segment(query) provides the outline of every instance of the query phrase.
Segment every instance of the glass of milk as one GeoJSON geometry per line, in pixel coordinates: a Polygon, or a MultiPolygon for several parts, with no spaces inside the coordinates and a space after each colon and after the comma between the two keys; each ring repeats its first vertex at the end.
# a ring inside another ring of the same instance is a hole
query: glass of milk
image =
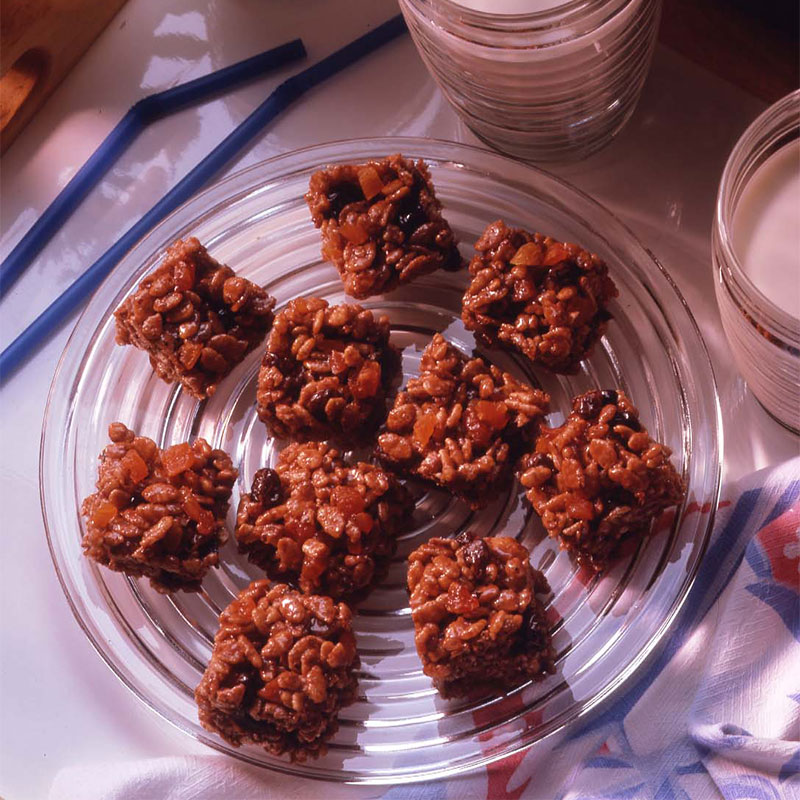
{"type": "Polygon", "coordinates": [[[716,276],[716,293],[724,328],[740,370],[752,392],[770,414],[793,431],[800,433],[800,89],[775,103],[751,124],[733,149],[725,168],[719,190],[712,242],[712,252],[716,276]]]}
{"type": "Polygon", "coordinates": [[[660,11],[660,0],[400,0],[400,5],[419,53],[450,103],[476,135],[499,150],[528,161],[574,160],[585,156],[606,144],[624,125],[634,110],[650,65],[660,11]]]}

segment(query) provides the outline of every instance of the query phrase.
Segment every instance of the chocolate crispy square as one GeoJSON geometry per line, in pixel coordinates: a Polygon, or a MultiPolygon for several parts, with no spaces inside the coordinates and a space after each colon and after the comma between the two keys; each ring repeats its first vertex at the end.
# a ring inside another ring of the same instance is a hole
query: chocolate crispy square
{"type": "Polygon", "coordinates": [[[618,294],[606,265],[599,257],[574,244],[560,242],[538,233],[531,234],[521,229],[512,229],[500,220],[488,226],[474,247],[478,250],[468,267],[472,278],[463,298],[462,318],[466,327],[475,332],[479,340],[489,346],[499,346],[518,351],[534,363],[560,373],[574,373],[605,330],[610,316],[606,304],[618,294]]]}
{"type": "Polygon", "coordinates": [[[410,495],[391,473],[371,463],[345,461],[339,452],[321,441],[303,444],[293,443],[283,450],[275,469],[262,469],[256,473],[250,492],[242,495],[237,514],[236,537],[240,550],[272,578],[289,581],[309,593],[320,593],[336,598],[362,597],[385,571],[396,546],[396,535],[401,532],[413,509],[410,495]]]}
{"type": "Polygon", "coordinates": [[[261,342],[272,324],[275,301],[263,289],[212,258],[196,238],[176,241],[168,250],[162,263],[140,283],[135,293],[126,299],[115,312],[118,345],[131,344],[148,353],[152,367],[159,377],[169,383],[179,381],[189,393],[200,399],[211,397],[221,380],[253,349],[261,342]]]}
{"type": "Polygon", "coordinates": [[[322,257],[334,264],[339,271],[347,294],[360,299],[387,292],[420,276],[438,269],[456,270],[464,266],[451,229],[441,213],[441,204],[436,197],[427,164],[420,160],[415,162],[397,155],[359,165],[337,165],[313,173],[306,197],[314,224],[322,231],[322,257]]]}
{"type": "Polygon", "coordinates": [[[527,491],[527,496],[551,536],[559,539],[562,547],[574,553],[578,561],[596,571],[604,569],[614,558],[622,541],[646,535],[654,518],[666,509],[682,502],[686,487],[670,460],[671,450],[653,439],[639,420],[638,411],[623,392],[614,390],[594,390],[574,398],[572,411],[562,426],[542,429],[533,451],[521,460],[520,481],[527,491]]]}
{"type": "Polygon", "coordinates": [[[284,584],[261,580],[248,585],[222,612],[209,663],[195,692],[201,725],[235,746],[253,744],[276,756],[287,754],[291,760],[300,762],[326,753],[328,741],[338,728],[339,709],[355,700],[359,663],[349,607],[324,596],[304,594],[284,584]]]}
{"type": "Polygon", "coordinates": [[[199,439],[192,444],[183,443],[161,450],[152,439],[137,435],[120,422],[109,425],[111,443],[101,453],[96,492],[84,500],[81,511],[86,520],[86,531],[82,544],[86,556],[111,569],[134,576],[146,576],[157,591],[197,590],[209,569],[218,564],[218,549],[227,539],[224,522],[237,472],[227,454],[211,448],[205,440],[199,439]]]}
{"type": "Polygon", "coordinates": [[[377,317],[357,304],[330,306],[323,298],[296,298],[277,314],[269,339],[258,378],[257,407],[259,416],[274,435],[302,440],[336,438],[349,440],[367,438],[386,415],[386,394],[399,366],[399,355],[389,340],[390,331],[388,317],[377,317]]]}
{"type": "Polygon", "coordinates": [[[528,549],[509,537],[474,538],[469,534],[462,534],[456,539],[433,538],[409,555],[408,584],[416,647],[425,672],[444,697],[464,696],[483,691],[503,692],[525,680],[541,680],[554,671],[554,652],[543,606],[535,595],[550,591],[543,574],[530,567],[528,549]]]}
{"type": "Polygon", "coordinates": [[[437,333],[422,355],[419,376],[409,379],[407,386],[398,394],[386,421],[385,430],[378,436],[378,455],[385,463],[402,472],[427,480],[461,497],[475,509],[485,505],[494,490],[511,474],[514,461],[533,441],[550,402],[547,394],[517,380],[511,375],[477,357],[467,358],[437,333]]]}

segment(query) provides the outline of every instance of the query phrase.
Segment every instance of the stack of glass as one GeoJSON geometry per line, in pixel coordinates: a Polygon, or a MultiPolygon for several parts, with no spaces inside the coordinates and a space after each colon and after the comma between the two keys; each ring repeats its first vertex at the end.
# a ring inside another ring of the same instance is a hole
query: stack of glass
{"type": "Polygon", "coordinates": [[[530,161],[570,160],[583,157],[605,145],[624,125],[635,108],[652,58],[661,0],[457,0],[400,0],[400,5],[419,52],[448,100],[475,134],[494,147],[513,156],[530,161]]]}
{"type": "Polygon", "coordinates": [[[712,242],[716,292],[723,326],[738,366],[750,389],[769,413],[790,429],[800,433],[800,89],[768,108],[744,133],[734,148],[725,167],[719,190],[712,242]]]}

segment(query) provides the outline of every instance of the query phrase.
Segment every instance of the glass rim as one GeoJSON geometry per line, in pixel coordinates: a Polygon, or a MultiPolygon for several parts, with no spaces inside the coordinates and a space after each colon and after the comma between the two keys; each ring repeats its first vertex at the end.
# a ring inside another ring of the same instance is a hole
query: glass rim
{"type": "Polygon", "coordinates": [[[749,319],[754,311],[770,328],[770,333],[778,335],[778,346],[796,349],[800,346],[800,321],[769,298],[746,273],[733,244],[733,218],[743,189],[764,162],[759,160],[766,150],[778,144],[782,147],[800,137],[800,88],[783,97],[763,111],[745,130],[737,141],[726,162],[719,185],[714,218],[714,243],[719,245],[722,256],[717,265],[724,284],[740,308],[743,299],[749,302],[746,312],[749,319]]]}
{"type": "MultiPolygon", "coordinates": [[[[578,30],[554,41],[536,44],[537,50],[577,41],[591,34],[631,6],[644,0],[602,0],[598,3],[587,0],[566,0],[554,7],[537,11],[515,14],[500,14],[478,10],[461,4],[456,0],[400,0],[400,4],[415,8],[416,12],[440,24],[447,18],[453,22],[452,26],[442,27],[444,32],[457,36],[459,29],[472,30],[490,35],[503,34],[521,37],[528,34],[551,33],[561,28],[567,28],[581,18],[600,15],[588,30],[578,30]]],[[[531,44],[517,45],[509,43],[506,49],[514,49],[521,46],[530,48],[531,44]]],[[[472,42],[483,47],[497,47],[485,41],[472,42]]]]}

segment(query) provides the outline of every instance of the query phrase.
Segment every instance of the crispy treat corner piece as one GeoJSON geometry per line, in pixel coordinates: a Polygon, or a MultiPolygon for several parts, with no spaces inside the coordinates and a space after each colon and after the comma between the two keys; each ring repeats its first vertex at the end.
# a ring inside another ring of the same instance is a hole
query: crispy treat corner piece
{"type": "Polygon", "coordinates": [[[438,269],[456,270],[464,266],[452,230],[441,214],[441,204],[435,195],[427,165],[421,160],[414,162],[398,155],[360,165],[331,166],[313,174],[306,197],[314,224],[322,231],[322,257],[334,264],[340,272],[347,294],[359,298],[385,293],[422,275],[438,269]]]}
{"type": "Polygon", "coordinates": [[[179,381],[189,393],[200,399],[212,396],[219,383],[244,357],[262,341],[272,323],[275,301],[260,287],[234,273],[232,269],[215,261],[196,238],[176,241],[168,250],[162,263],[140,283],[135,292],[122,303],[115,313],[118,345],[131,344],[148,353],[152,367],[159,377],[169,383],[179,381]]]}
{"type": "Polygon", "coordinates": [[[349,440],[369,437],[385,417],[387,392],[399,368],[399,354],[389,341],[390,328],[387,316],[377,317],[357,304],[330,305],[323,299],[308,297],[292,300],[276,316],[259,373],[257,394],[258,414],[273,434],[300,440],[334,438],[349,440]]]}
{"type": "Polygon", "coordinates": [[[492,493],[511,474],[514,461],[533,441],[550,402],[547,394],[522,383],[509,374],[477,357],[467,358],[437,333],[424,351],[420,365],[420,375],[409,380],[405,389],[398,394],[386,422],[385,430],[378,438],[378,455],[387,465],[436,484],[463,498],[475,509],[485,505],[492,493]]]}
{"type": "Polygon", "coordinates": [[[562,426],[553,429],[543,428],[533,452],[521,459],[520,480],[530,501],[550,535],[559,539],[562,547],[574,553],[579,562],[597,571],[604,569],[613,558],[620,542],[629,537],[646,535],[654,518],[666,509],[682,502],[685,492],[683,481],[670,461],[671,450],[652,439],[639,420],[637,410],[622,391],[594,390],[574,398],[572,411],[562,426]]]}
{"type": "Polygon", "coordinates": [[[468,534],[462,534],[456,539],[433,538],[409,555],[408,585],[416,645],[425,674],[432,678],[437,689],[446,698],[488,691],[502,692],[525,680],[542,680],[554,671],[555,654],[542,605],[534,594],[550,592],[547,582],[541,573],[531,567],[527,548],[508,537],[475,538],[468,534]]]}
{"type": "Polygon", "coordinates": [[[356,698],[358,659],[349,606],[326,597],[301,593],[284,584],[271,584],[267,579],[252,583],[222,612],[209,663],[195,692],[201,725],[233,745],[255,744],[275,756],[287,754],[293,762],[325,754],[326,743],[338,728],[338,711],[356,698]]]}
{"type": "Polygon", "coordinates": [[[83,550],[88,557],[109,568],[133,576],[146,576],[157,591],[197,590],[209,569],[218,564],[218,549],[227,539],[224,522],[237,472],[227,454],[220,450],[214,450],[202,439],[160,450],[151,439],[136,435],[120,422],[109,425],[111,443],[101,453],[96,492],[83,501],[81,511],[86,520],[86,532],[82,542],[83,550]]]}
{"type": "Polygon", "coordinates": [[[462,318],[467,328],[473,331],[484,344],[517,350],[533,362],[559,373],[574,373],[605,330],[610,316],[606,306],[618,293],[605,264],[599,257],[575,245],[556,241],[539,233],[531,234],[521,229],[512,229],[500,220],[488,226],[475,246],[477,253],[468,266],[472,279],[463,298],[462,318]]]}
{"type": "Polygon", "coordinates": [[[338,452],[324,443],[314,442],[305,444],[292,444],[282,452],[275,470],[263,469],[257,472],[250,492],[243,495],[238,508],[236,536],[240,551],[273,578],[290,581],[306,593],[321,593],[337,598],[361,598],[385,572],[396,546],[396,535],[404,529],[414,507],[407,491],[392,474],[375,465],[363,462],[346,463],[338,452]]]}

